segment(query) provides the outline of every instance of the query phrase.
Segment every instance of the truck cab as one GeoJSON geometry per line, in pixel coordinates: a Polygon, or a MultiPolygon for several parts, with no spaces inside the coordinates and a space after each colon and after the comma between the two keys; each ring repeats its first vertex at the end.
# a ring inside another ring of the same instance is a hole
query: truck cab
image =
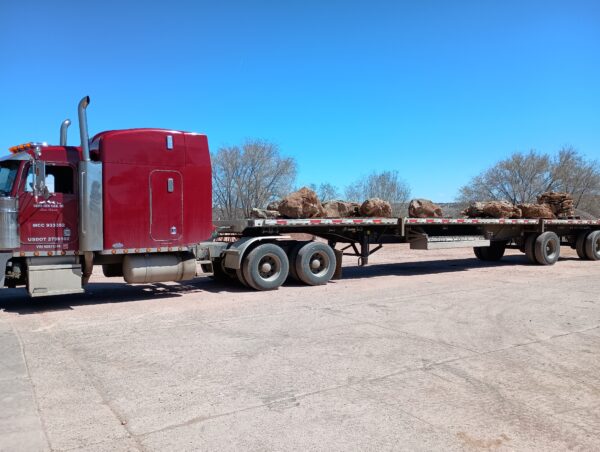
{"type": "Polygon", "coordinates": [[[195,258],[192,252],[194,245],[209,238],[212,232],[212,217],[211,168],[206,135],[161,129],[132,129],[101,132],[90,140],[87,134],[87,120],[85,111],[90,99],[86,97],[80,102],[79,111],[81,146],[67,146],[66,141],[66,128],[71,121],[65,120],[61,129],[61,144],[28,143],[10,148],[10,155],[0,160],[0,270],[0,287],[25,286],[32,297],[83,292],[95,265],[102,265],[106,276],[122,276],[129,283],[145,283],[189,279],[195,275],[195,258]]]}

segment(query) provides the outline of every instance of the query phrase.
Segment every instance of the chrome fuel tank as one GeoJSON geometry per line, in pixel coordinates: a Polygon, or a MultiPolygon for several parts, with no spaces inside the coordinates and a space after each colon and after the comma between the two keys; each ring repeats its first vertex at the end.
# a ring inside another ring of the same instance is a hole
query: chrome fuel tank
{"type": "Polygon", "coordinates": [[[0,250],[17,249],[20,247],[20,240],[18,224],[18,203],[16,198],[8,197],[0,197],[0,250]]]}

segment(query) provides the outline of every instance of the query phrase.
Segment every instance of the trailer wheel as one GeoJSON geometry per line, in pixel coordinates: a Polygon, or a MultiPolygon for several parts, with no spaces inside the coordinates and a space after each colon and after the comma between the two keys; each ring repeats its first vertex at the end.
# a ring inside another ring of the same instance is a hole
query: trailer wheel
{"type": "Polygon", "coordinates": [[[539,234],[533,233],[527,235],[524,244],[524,251],[527,257],[528,261],[532,264],[539,264],[535,256],[535,243],[537,238],[539,234]]]}
{"type": "Polygon", "coordinates": [[[585,244],[585,254],[588,259],[595,261],[600,260],[600,231],[593,231],[586,235],[585,244]]]}
{"type": "Polygon", "coordinates": [[[302,247],[298,252],[295,262],[296,271],[301,281],[308,285],[319,285],[326,284],[332,277],[336,268],[336,259],[335,254],[331,247],[326,244],[319,242],[309,242],[302,247]]]}
{"type": "Polygon", "coordinates": [[[496,261],[500,260],[503,256],[505,252],[506,246],[506,242],[502,241],[494,241],[487,247],[474,247],[474,251],[477,258],[484,261],[496,261]]]}
{"type": "Polygon", "coordinates": [[[244,259],[242,263],[242,272],[246,283],[251,287],[257,290],[270,290],[277,289],[287,279],[289,272],[289,262],[286,254],[281,247],[272,243],[267,243],[255,247],[244,259]]]}
{"type": "Polygon", "coordinates": [[[540,265],[553,265],[558,259],[560,255],[560,240],[557,234],[550,231],[546,231],[538,236],[535,241],[534,249],[536,260],[540,265]]]}
{"type": "Polygon", "coordinates": [[[586,253],[586,239],[589,233],[589,231],[584,231],[580,233],[579,233],[576,240],[576,246],[575,248],[577,252],[579,258],[584,260],[588,260],[588,257],[586,253]]]}

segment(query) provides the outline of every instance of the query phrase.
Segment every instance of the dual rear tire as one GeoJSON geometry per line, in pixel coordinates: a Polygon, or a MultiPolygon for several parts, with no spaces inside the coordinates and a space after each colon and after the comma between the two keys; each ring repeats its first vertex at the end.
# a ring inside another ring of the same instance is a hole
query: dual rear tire
{"type": "Polygon", "coordinates": [[[600,231],[586,231],[582,232],[577,236],[576,245],[577,254],[581,259],[597,261],[600,260],[600,231]]]}
{"type": "Polygon", "coordinates": [[[506,247],[506,242],[502,241],[495,241],[490,243],[492,244],[487,247],[474,247],[474,253],[476,257],[480,260],[485,261],[499,261],[504,255],[506,247]]]}
{"type": "Polygon", "coordinates": [[[541,265],[552,265],[556,263],[560,256],[560,247],[561,245],[559,236],[555,233],[551,231],[547,231],[540,234],[530,234],[525,238],[524,249],[525,253],[530,263],[541,265]]]}
{"type": "Polygon", "coordinates": [[[271,290],[276,289],[283,284],[289,275],[307,285],[317,285],[326,284],[333,276],[336,266],[336,257],[332,248],[325,243],[317,242],[302,242],[290,248],[289,255],[281,247],[274,243],[267,243],[256,246],[242,259],[241,268],[237,272],[238,279],[247,286],[257,290],[271,290]]]}

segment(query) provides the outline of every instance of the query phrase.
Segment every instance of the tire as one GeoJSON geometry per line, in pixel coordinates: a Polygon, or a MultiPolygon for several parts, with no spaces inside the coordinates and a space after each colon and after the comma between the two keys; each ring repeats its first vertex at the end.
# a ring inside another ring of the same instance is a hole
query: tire
{"type": "Polygon", "coordinates": [[[228,269],[223,266],[224,262],[222,258],[215,258],[212,263],[212,267],[213,273],[212,277],[215,281],[223,283],[228,283],[236,279],[235,270],[228,269]]]}
{"type": "Polygon", "coordinates": [[[526,238],[524,244],[524,248],[528,261],[532,264],[538,264],[537,260],[535,256],[535,249],[534,251],[535,242],[538,236],[539,235],[535,233],[530,233],[526,238]]]}
{"type": "Polygon", "coordinates": [[[257,290],[272,290],[276,289],[284,283],[289,274],[289,263],[287,255],[282,248],[275,244],[271,243],[266,243],[253,248],[244,259],[242,263],[242,272],[246,283],[251,287],[257,290]]]}
{"type": "Polygon", "coordinates": [[[584,260],[588,260],[585,247],[586,243],[586,239],[588,235],[591,232],[587,231],[582,231],[584,232],[579,233],[576,240],[576,246],[575,248],[577,252],[579,258],[584,260]]]}
{"type": "Polygon", "coordinates": [[[496,261],[500,260],[503,256],[505,252],[506,246],[506,242],[502,241],[491,242],[491,245],[487,247],[474,247],[475,254],[480,260],[487,261],[496,261]]]}
{"type": "Polygon", "coordinates": [[[300,249],[294,263],[298,277],[304,283],[311,286],[326,284],[332,277],[335,271],[336,265],[336,259],[334,251],[329,245],[319,242],[309,242],[300,249]]]}
{"type": "Polygon", "coordinates": [[[122,263],[117,263],[113,264],[103,264],[102,267],[103,273],[105,277],[123,277],[123,267],[122,263]]]}
{"type": "Polygon", "coordinates": [[[600,231],[592,231],[586,236],[585,241],[585,254],[587,259],[591,260],[596,261],[600,260],[600,231]]]}
{"type": "Polygon", "coordinates": [[[235,270],[236,276],[236,280],[243,286],[247,288],[253,288],[247,282],[244,276],[242,268],[235,270]]]}
{"type": "Polygon", "coordinates": [[[290,262],[289,269],[289,275],[291,280],[298,282],[302,282],[297,273],[295,263],[299,250],[309,242],[296,242],[290,249],[288,256],[289,264],[290,262]]]}
{"type": "Polygon", "coordinates": [[[560,253],[560,239],[556,233],[550,231],[546,231],[538,236],[535,241],[534,250],[536,261],[541,265],[553,265],[559,259],[560,253]]]}

